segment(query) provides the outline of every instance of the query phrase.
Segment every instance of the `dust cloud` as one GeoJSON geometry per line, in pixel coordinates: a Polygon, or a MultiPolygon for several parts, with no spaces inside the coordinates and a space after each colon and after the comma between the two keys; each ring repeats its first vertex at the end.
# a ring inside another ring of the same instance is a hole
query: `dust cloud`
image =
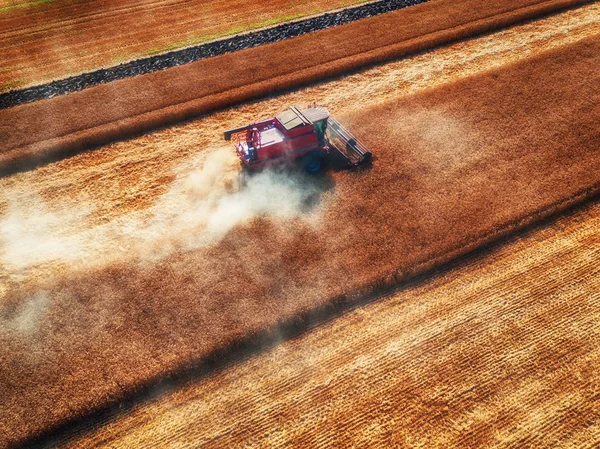
{"type": "Polygon", "coordinates": [[[0,332],[5,333],[16,334],[20,337],[33,337],[35,334],[48,308],[49,299],[46,291],[40,291],[8,310],[4,310],[2,315],[0,315],[0,332]]]}
{"type": "Polygon", "coordinates": [[[321,193],[321,186],[306,176],[298,172],[267,170],[251,175],[241,173],[237,156],[229,148],[218,150],[200,158],[194,164],[194,169],[175,180],[170,190],[162,196],[148,212],[148,218],[141,221],[138,217],[123,227],[129,239],[138,239],[138,251],[151,260],[176,250],[190,250],[218,243],[234,227],[246,224],[256,217],[267,217],[273,220],[299,219],[314,223],[318,223],[318,208],[313,207],[315,198],[321,193]]]}
{"type": "Polygon", "coordinates": [[[220,148],[203,154],[178,169],[178,175],[167,192],[156,199],[153,205],[143,211],[135,211],[102,224],[93,223],[94,204],[82,197],[77,202],[60,198],[46,201],[33,193],[8,192],[4,199],[7,206],[0,219],[0,285],[3,276],[13,277],[42,264],[63,264],[71,269],[107,264],[124,257],[129,263],[155,262],[177,251],[187,251],[216,244],[235,227],[247,224],[257,217],[266,217],[274,221],[296,219],[317,225],[320,208],[314,205],[324,187],[308,176],[291,171],[268,170],[252,175],[241,176],[239,162],[231,148],[220,148]]]}
{"type": "Polygon", "coordinates": [[[66,199],[60,209],[50,210],[44,200],[33,192],[8,192],[5,197],[7,207],[6,212],[0,221],[0,259],[3,265],[10,267],[10,269],[19,271],[31,266],[42,264],[53,260],[74,261],[81,257],[81,251],[82,247],[81,236],[67,233],[70,229],[77,228],[79,223],[93,211],[88,205],[82,206],[66,199]]]}

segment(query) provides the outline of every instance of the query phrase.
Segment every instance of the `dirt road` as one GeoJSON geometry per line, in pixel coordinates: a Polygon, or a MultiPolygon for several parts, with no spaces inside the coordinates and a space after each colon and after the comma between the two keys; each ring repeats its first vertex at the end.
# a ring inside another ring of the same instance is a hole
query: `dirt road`
{"type": "Polygon", "coordinates": [[[596,203],[512,239],[507,244],[460,263],[451,270],[354,311],[238,365],[180,387],[101,425],[79,428],[72,440],[58,444],[61,448],[216,447],[493,447],[497,448],[596,447],[600,444],[600,379],[597,369],[600,363],[600,266],[600,203],[596,203]]]}

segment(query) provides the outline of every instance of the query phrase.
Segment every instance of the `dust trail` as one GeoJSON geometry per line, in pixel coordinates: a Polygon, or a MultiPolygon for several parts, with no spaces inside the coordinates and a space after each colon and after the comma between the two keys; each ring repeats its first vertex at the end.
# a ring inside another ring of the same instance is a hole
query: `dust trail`
{"type": "MultiPolygon", "coordinates": [[[[304,104],[309,99],[324,104],[341,116],[386,100],[436,87],[510,63],[521,61],[537,53],[573,43],[587,36],[597,35],[600,29],[598,19],[600,4],[592,4],[587,6],[483,36],[372,68],[350,76],[317,84],[262,101],[237,106],[186,124],[158,131],[129,141],[116,143],[94,151],[94,157],[84,154],[41,169],[0,180],[0,223],[4,218],[4,193],[18,187],[41,191],[58,191],[64,196],[48,201],[52,205],[64,203],[64,198],[77,196],[82,187],[94,192],[103,191],[97,208],[90,220],[60,234],[65,235],[81,235],[84,242],[79,241],[75,244],[84,255],[107,253],[107,257],[114,258],[116,254],[126,257],[132,243],[119,238],[125,224],[132,224],[131,233],[139,232],[139,241],[153,229],[164,236],[160,226],[150,227],[152,217],[144,212],[130,213],[129,204],[120,196],[123,190],[146,201],[151,197],[142,190],[172,174],[173,167],[183,163],[189,174],[189,158],[198,153],[198,143],[203,142],[205,154],[221,145],[221,135],[214,130],[233,128],[253,121],[259,116],[275,114],[291,104],[304,104]],[[140,163],[140,168],[124,175],[121,170],[134,162],[140,163]]],[[[43,279],[74,268],[72,260],[65,263],[47,263],[27,270],[27,279],[43,279]]],[[[6,285],[23,282],[24,275],[14,276],[13,266],[8,268],[2,254],[5,248],[0,247],[0,299],[4,296],[6,285]]],[[[440,147],[446,154],[433,155],[428,162],[444,164],[445,157],[461,156],[469,160],[478,152],[449,152],[447,142],[441,142],[440,147]]],[[[181,168],[180,182],[186,177],[181,168]]],[[[93,262],[87,256],[85,266],[93,262]]],[[[411,119],[412,111],[408,111],[407,121],[411,119]]],[[[423,137],[437,139],[434,134],[423,137]]],[[[193,234],[189,240],[194,243],[193,234]]]]}
{"type": "Polygon", "coordinates": [[[65,230],[78,225],[93,210],[88,206],[84,207],[67,199],[63,202],[63,206],[58,210],[50,210],[42,198],[35,194],[24,191],[13,191],[5,194],[7,209],[6,213],[0,223],[0,259],[3,265],[8,266],[12,270],[20,271],[28,267],[58,260],[68,261],[72,262],[81,257],[81,237],[77,235],[68,235],[65,230]]]}
{"type": "Polygon", "coordinates": [[[266,171],[247,177],[241,183],[239,163],[230,147],[202,153],[196,160],[179,168],[179,174],[168,191],[157,199],[152,207],[136,211],[104,224],[90,225],[89,220],[93,207],[82,207],[77,204],[90,204],[90,199],[77,201],[63,200],[63,207],[51,210],[42,198],[33,194],[10,191],[6,196],[6,211],[0,220],[0,294],[2,278],[14,280],[25,276],[30,269],[45,264],[62,263],[72,269],[108,264],[118,259],[130,262],[155,262],[177,251],[187,251],[216,244],[236,226],[243,226],[257,217],[266,217],[275,221],[301,219],[306,222],[317,223],[320,209],[313,205],[321,190],[317,182],[299,173],[287,171],[266,171]]]}
{"type": "Polygon", "coordinates": [[[20,337],[33,337],[47,310],[49,300],[47,292],[43,291],[39,291],[19,304],[10,308],[6,308],[0,316],[0,333],[15,334],[20,337]]]}
{"type": "Polygon", "coordinates": [[[175,250],[190,250],[217,243],[236,226],[247,224],[256,217],[267,217],[275,221],[279,220],[300,219],[314,223],[318,222],[318,210],[312,207],[315,199],[320,194],[320,188],[314,180],[299,173],[287,171],[267,171],[241,177],[238,160],[229,147],[202,156],[196,161],[194,170],[176,180],[171,188],[147,213],[147,219],[142,220],[138,217],[124,224],[123,228],[128,240],[137,239],[139,251],[147,260],[163,256],[175,250]]]}

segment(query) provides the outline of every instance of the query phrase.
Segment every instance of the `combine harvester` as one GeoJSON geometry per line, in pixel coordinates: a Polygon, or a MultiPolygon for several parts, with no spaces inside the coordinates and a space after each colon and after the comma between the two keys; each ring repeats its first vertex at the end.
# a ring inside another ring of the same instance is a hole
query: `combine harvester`
{"type": "Polygon", "coordinates": [[[257,171],[270,166],[298,163],[309,173],[317,173],[324,169],[328,162],[333,159],[342,160],[351,168],[371,162],[371,153],[323,107],[314,107],[301,110],[293,106],[276,116],[253,124],[224,132],[224,138],[228,141],[233,140],[243,168],[249,171],[257,171]]]}

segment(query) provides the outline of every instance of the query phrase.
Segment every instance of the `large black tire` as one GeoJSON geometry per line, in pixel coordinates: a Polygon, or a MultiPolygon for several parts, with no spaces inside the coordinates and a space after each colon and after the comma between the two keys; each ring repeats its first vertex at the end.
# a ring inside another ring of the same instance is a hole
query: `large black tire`
{"type": "Polygon", "coordinates": [[[317,174],[321,172],[325,169],[326,162],[326,158],[321,152],[317,151],[313,151],[302,157],[301,163],[303,170],[309,174],[317,174]]]}

